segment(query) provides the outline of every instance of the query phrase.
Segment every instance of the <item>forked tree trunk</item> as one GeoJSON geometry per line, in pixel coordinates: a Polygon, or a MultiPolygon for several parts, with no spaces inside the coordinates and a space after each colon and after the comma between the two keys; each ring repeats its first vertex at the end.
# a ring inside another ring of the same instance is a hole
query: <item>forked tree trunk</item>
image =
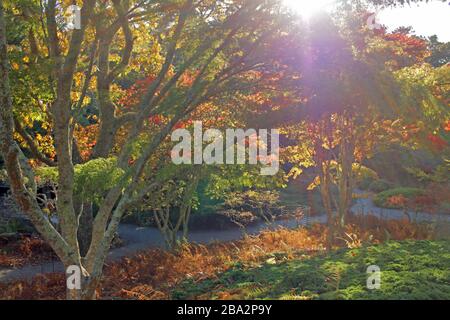
{"type": "Polygon", "coordinates": [[[77,206],[78,219],[79,223],[78,234],[78,239],[80,251],[81,256],[84,257],[87,253],[91,244],[93,228],[93,206],[92,202],[86,201],[80,204],[80,201],[78,201],[77,206]]]}

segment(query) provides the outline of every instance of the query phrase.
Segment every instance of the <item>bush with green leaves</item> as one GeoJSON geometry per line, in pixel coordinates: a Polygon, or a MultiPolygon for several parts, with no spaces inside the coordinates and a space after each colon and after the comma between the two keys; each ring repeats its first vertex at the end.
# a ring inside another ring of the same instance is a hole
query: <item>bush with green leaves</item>
{"type": "MultiPolygon", "coordinates": [[[[74,190],[75,194],[85,201],[91,201],[95,203],[99,203],[106,192],[119,183],[126,183],[125,172],[121,169],[117,167],[115,158],[99,158],[85,163],[76,165],[74,169],[74,190]]],[[[43,186],[48,184],[57,185],[58,175],[57,167],[39,167],[35,169],[36,179],[39,185],[43,186]]]]}
{"type": "Polygon", "coordinates": [[[267,221],[274,219],[276,215],[281,214],[279,199],[279,192],[275,191],[265,191],[261,190],[257,191],[253,190],[249,190],[241,192],[235,192],[227,194],[223,206],[223,212],[232,216],[240,216],[246,220],[245,217],[251,215],[254,220],[257,217],[261,218],[267,221]],[[242,212],[242,215],[238,214],[242,212]]]}
{"type": "Polygon", "coordinates": [[[390,203],[390,199],[394,197],[402,197],[409,201],[413,200],[417,197],[426,195],[426,192],[424,190],[416,188],[400,187],[402,188],[396,188],[387,190],[380,193],[375,196],[373,200],[376,206],[380,207],[397,209],[401,209],[402,207],[391,202],[390,203]]]}
{"type": "Polygon", "coordinates": [[[253,211],[261,207],[274,205],[278,200],[279,193],[277,189],[286,187],[285,174],[281,169],[278,174],[274,176],[260,176],[258,166],[246,165],[226,166],[228,165],[218,165],[216,166],[209,166],[199,185],[198,191],[200,203],[198,211],[203,214],[213,214],[222,209],[233,209],[245,211],[253,211]]]}
{"type": "Polygon", "coordinates": [[[276,206],[279,202],[279,193],[275,191],[264,191],[246,190],[248,191],[229,193],[226,197],[224,205],[229,208],[236,209],[256,208],[269,207],[276,206]]]}
{"type": "Polygon", "coordinates": [[[227,194],[235,192],[240,192],[248,190],[274,190],[286,187],[286,180],[284,171],[280,169],[276,175],[272,176],[266,176],[260,175],[260,169],[258,166],[248,165],[237,165],[233,166],[225,165],[217,165],[210,168],[210,172],[208,176],[208,185],[206,189],[207,195],[214,199],[224,199],[227,194]]]}
{"type": "Polygon", "coordinates": [[[450,159],[444,159],[442,164],[438,165],[430,172],[426,172],[422,169],[417,167],[410,167],[406,168],[406,171],[415,177],[418,181],[424,185],[431,183],[444,184],[450,184],[450,159]]]}
{"type": "Polygon", "coordinates": [[[369,185],[373,182],[379,179],[378,174],[373,170],[369,168],[362,165],[357,164],[353,164],[352,171],[353,169],[353,174],[356,186],[363,190],[368,190],[369,185]]]}
{"type": "Polygon", "coordinates": [[[368,187],[368,189],[369,191],[377,193],[385,191],[393,187],[392,183],[389,182],[383,179],[379,179],[381,180],[375,180],[370,183],[368,187]]]}

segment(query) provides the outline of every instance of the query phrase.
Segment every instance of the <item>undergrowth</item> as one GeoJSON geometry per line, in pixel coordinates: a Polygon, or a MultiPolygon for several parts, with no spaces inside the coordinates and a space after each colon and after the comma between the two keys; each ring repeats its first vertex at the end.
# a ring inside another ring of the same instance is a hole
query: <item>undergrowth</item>
{"type": "MultiPolygon", "coordinates": [[[[274,266],[284,262],[306,260],[317,255],[324,254],[328,228],[323,225],[315,225],[310,228],[302,228],[294,230],[281,229],[274,231],[265,231],[257,236],[248,236],[242,240],[226,243],[217,243],[206,246],[192,244],[181,247],[178,252],[172,253],[159,249],[149,249],[133,256],[105,266],[104,276],[98,290],[98,297],[104,299],[169,299],[173,290],[186,281],[194,283],[216,279],[225,272],[235,270],[244,270],[261,267],[268,264],[274,266]]],[[[428,227],[403,221],[385,221],[370,216],[365,218],[352,216],[346,228],[344,236],[336,240],[334,248],[358,248],[366,245],[379,243],[389,240],[420,239],[430,239],[433,235],[428,227]]],[[[64,275],[59,273],[36,276],[30,281],[17,281],[0,285],[0,299],[65,299],[65,282],[64,275]]],[[[323,278],[316,278],[314,271],[310,269],[310,281],[318,281],[323,278]]],[[[253,290],[262,290],[257,283],[251,283],[253,290]]]]}
{"type": "Polygon", "coordinates": [[[445,300],[450,298],[450,241],[413,241],[395,242],[391,241],[383,244],[352,249],[341,249],[329,255],[320,255],[306,259],[297,259],[275,263],[269,261],[257,268],[246,268],[242,266],[237,266],[223,273],[217,277],[198,282],[187,280],[172,292],[172,297],[176,299],[277,299],[298,300],[321,299],[384,299],[407,300],[440,299],[445,300]],[[369,290],[366,285],[368,276],[367,269],[371,265],[378,265],[381,270],[381,285],[379,290],[369,290]]]}

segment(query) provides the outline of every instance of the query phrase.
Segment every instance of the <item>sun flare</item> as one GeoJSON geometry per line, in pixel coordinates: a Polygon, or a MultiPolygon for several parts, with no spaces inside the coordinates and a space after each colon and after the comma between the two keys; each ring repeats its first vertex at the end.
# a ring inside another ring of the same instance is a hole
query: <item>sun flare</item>
{"type": "Polygon", "coordinates": [[[327,10],[335,0],[283,0],[285,5],[306,19],[310,18],[317,13],[327,10]]]}

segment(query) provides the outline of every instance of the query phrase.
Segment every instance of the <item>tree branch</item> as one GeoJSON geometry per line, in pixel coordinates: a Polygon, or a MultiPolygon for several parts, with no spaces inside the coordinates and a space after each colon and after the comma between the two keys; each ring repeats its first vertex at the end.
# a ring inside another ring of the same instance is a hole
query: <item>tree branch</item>
{"type": "Polygon", "coordinates": [[[52,167],[56,166],[56,164],[53,160],[49,158],[39,151],[39,150],[34,140],[23,127],[18,120],[14,116],[14,126],[16,131],[25,141],[27,143],[28,147],[35,158],[40,161],[52,167]]]}

